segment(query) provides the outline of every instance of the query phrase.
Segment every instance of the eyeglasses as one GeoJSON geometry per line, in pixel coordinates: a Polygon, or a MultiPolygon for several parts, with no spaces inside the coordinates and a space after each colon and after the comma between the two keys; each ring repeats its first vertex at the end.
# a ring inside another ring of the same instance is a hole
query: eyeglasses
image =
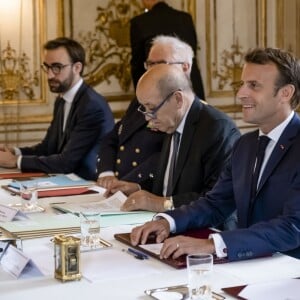
{"type": "Polygon", "coordinates": [[[158,106],[150,111],[146,111],[146,108],[142,105],[141,105],[136,109],[146,117],[151,118],[149,119],[154,119],[158,116],[156,115],[158,111],[164,104],[169,98],[173,96],[173,94],[179,91],[181,91],[181,89],[177,89],[166,96],[158,106]]]}
{"type": "Polygon", "coordinates": [[[41,66],[42,70],[47,73],[49,72],[49,68],[51,70],[53,74],[57,75],[60,74],[63,69],[68,66],[72,66],[74,64],[66,64],[64,65],[59,63],[55,63],[51,65],[49,65],[45,63],[44,62],[41,66]]]}
{"type": "Polygon", "coordinates": [[[181,65],[185,63],[185,62],[178,61],[174,62],[169,62],[164,60],[156,61],[152,61],[148,60],[144,62],[144,66],[145,70],[147,70],[151,67],[155,65],[162,64],[174,65],[175,64],[181,64],[181,65]]]}

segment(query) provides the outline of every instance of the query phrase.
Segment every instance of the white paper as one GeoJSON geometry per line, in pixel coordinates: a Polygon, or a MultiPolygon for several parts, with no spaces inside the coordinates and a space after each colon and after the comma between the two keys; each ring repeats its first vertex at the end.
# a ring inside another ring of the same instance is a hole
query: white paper
{"type": "Polygon", "coordinates": [[[16,278],[23,277],[31,277],[39,275],[43,275],[42,274],[36,265],[31,261],[29,257],[28,257],[21,251],[15,247],[11,245],[10,244],[6,251],[3,255],[1,260],[1,264],[4,270],[16,278]]]}
{"type": "Polygon", "coordinates": [[[113,249],[112,248],[105,250],[101,251],[81,253],[81,270],[83,275],[88,281],[92,282],[96,281],[117,280],[139,276],[142,269],[142,271],[144,276],[151,274],[161,273],[156,266],[151,264],[151,260],[139,260],[128,254],[119,249],[113,249]]]}
{"type": "Polygon", "coordinates": [[[88,189],[90,190],[98,192],[100,195],[104,195],[104,194],[106,191],[106,189],[102,187],[95,185],[96,186],[92,186],[88,189]]]}
{"type": "Polygon", "coordinates": [[[122,212],[120,209],[123,204],[127,198],[120,190],[113,195],[107,198],[100,201],[85,202],[79,203],[56,203],[52,204],[52,207],[61,210],[68,212],[75,213],[84,213],[91,212],[98,213],[103,215],[112,214],[120,214],[137,213],[136,211],[132,212],[122,212]]]}
{"type": "Polygon", "coordinates": [[[27,219],[28,217],[23,213],[19,210],[13,207],[12,207],[5,205],[0,204],[0,222],[8,222],[13,220],[14,219],[27,219]]]}
{"type": "Polygon", "coordinates": [[[300,300],[300,279],[283,279],[279,281],[274,281],[266,283],[251,284],[246,286],[238,295],[249,300],[263,300],[267,299],[278,300],[300,300]]]}
{"type": "Polygon", "coordinates": [[[153,244],[146,244],[142,245],[142,244],[138,246],[148,251],[157,255],[159,255],[162,247],[163,245],[163,243],[157,243],[153,244]]]}

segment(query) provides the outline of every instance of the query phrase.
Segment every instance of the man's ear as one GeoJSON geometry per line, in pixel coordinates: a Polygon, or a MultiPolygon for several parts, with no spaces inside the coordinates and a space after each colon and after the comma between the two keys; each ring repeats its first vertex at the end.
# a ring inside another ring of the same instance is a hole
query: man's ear
{"type": "Polygon", "coordinates": [[[286,85],[282,87],[280,92],[282,97],[285,101],[289,101],[291,99],[295,92],[295,86],[292,84],[286,84],[286,85]]]}
{"type": "Polygon", "coordinates": [[[77,62],[73,64],[74,67],[77,73],[80,74],[80,72],[81,72],[83,67],[81,62],[77,62]]]}
{"type": "Polygon", "coordinates": [[[176,100],[177,106],[177,107],[181,108],[183,104],[183,95],[182,91],[179,90],[175,92],[174,95],[176,100]]]}
{"type": "Polygon", "coordinates": [[[190,64],[186,62],[185,61],[182,65],[182,68],[185,74],[186,72],[187,74],[188,70],[190,70],[190,64]]]}

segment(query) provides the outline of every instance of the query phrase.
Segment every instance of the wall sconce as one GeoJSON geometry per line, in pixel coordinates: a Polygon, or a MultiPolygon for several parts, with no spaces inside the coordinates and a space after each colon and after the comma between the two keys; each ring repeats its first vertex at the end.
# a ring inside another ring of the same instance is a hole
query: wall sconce
{"type": "Polygon", "coordinates": [[[35,65],[40,65],[33,62],[33,58],[38,58],[35,47],[36,43],[36,37],[29,34],[34,26],[31,21],[36,20],[37,8],[37,1],[31,0],[0,0],[0,101],[3,100],[10,102],[15,99],[21,99],[32,100],[36,99],[36,93],[35,89],[39,84],[39,72],[35,65]]]}

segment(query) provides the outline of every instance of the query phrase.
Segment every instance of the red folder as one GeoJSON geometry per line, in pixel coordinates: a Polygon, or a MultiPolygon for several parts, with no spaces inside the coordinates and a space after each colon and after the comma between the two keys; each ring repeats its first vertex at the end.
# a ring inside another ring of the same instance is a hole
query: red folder
{"type": "MultiPolygon", "coordinates": [[[[85,186],[75,186],[73,187],[62,187],[47,189],[42,189],[38,190],[38,197],[41,198],[46,197],[67,196],[77,195],[86,194],[91,194],[96,193],[98,192],[89,189],[89,187],[85,186]]],[[[17,191],[9,186],[3,184],[2,188],[6,190],[15,195],[20,195],[20,191],[17,191]]]]}
{"type": "Polygon", "coordinates": [[[47,175],[45,173],[37,172],[9,172],[7,173],[0,173],[0,179],[14,179],[36,177],[42,177],[47,175]]]}

